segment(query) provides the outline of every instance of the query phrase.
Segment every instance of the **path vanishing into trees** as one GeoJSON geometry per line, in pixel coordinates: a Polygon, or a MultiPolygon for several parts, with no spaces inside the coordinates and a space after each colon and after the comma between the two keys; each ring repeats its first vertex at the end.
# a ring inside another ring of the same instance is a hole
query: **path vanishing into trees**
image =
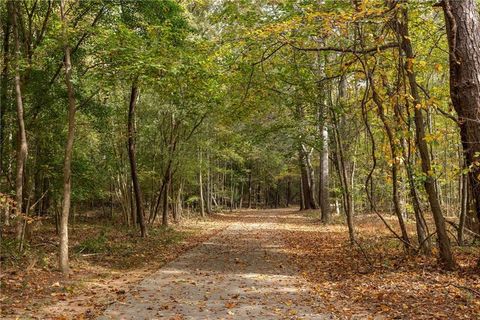
{"type": "Polygon", "coordinates": [[[322,304],[299,275],[295,267],[289,262],[288,251],[284,245],[280,231],[292,224],[301,223],[304,218],[294,214],[295,209],[247,211],[235,213],[226,217],[232,222],[227,228],[207,241],[184,254],[144,280],[121,300],[111,305],[100,319],[262,319],[331,319],[332,315],[322,312],[322,304]]]}

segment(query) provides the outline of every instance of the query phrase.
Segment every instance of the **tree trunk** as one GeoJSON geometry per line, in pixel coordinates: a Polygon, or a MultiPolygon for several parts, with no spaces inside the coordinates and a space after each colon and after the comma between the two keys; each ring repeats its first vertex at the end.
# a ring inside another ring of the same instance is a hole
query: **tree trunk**
{"type": "Polygon", "coordinates": [[[171,170],[169,179],[170,183],[169,193],[170,195],[170,209],[172,213],[172,216],[174,223],[178,223],[179,222],[177,213],[175,207],[175,196],[173,178],[173,170],[172,172],[171,170]]]}
{"type": "Polygon", "coordinates": [[[11,18],[13,14],[11,11],[12,4],[7,6],[7,16],[4,22],[3,27],[3,40],[2,55],[3,59],[2,64],[3,66],[0,81],[0,175],[4,174],[3,173],[3,151],[4,145],[5,119],[4,115],[5,115],[6,106],[8,105],[8,82],[10,62],[10,42],[11,18]]]}
{"type": "Polygon", "coordinates": [[[211,198],[212,198],[211,191],[211,186],[210,167],[210,158],[208,152],[207,155],[207,173],[206,192],[206,208],[207,214],[211,214],[212,213],[212,209],[211,204],[212,203],[211,198]]]}
{"type": "Polygon", "coordinates": [[[480,17],[475,0],[445,0],[441,2],[445,15],[446,25],[450,56],[450,94],[453,105],[458,115],[465,162],[466,166],[470,168],[469,177],[469,184],[478,219],[480,222],[480,167],[478,163],[480,159],[480,36],[480,17]]]}
{"type": "Polygon", "coordinates": [[[300,147],[299,154],[300,167],[302,178],[302,188],[304,200],[304,210],[313,209],[317,208],[313,195],[314,195],[312,187],[312,175],[310,162],[308,158],[309,156],[308,152],[305,147],[301,145],[300,147]]]}
{"type": "Polygon", "coordinates": [[[16,107],[18,131],[17,161],[15,185],[15,195],[17,222],[17,240],[21,240],[24,226],[23,207],[24,175],[24,169],[28,154],[28,149],[24,117],[24,110],[20,72],[20,67],[19,63],[20,57],[20,49],[18,25],[18,9],[16,4],[13,0],[9,2],[9,10],[12,17],[12,25],[14,38],[15,52],[15,74],[14,79],[16,99],[16,107]]]}
{"type": "Polygon", "coordinates": [[[202,155],[200,150],[199,153],[199,192],[200,196],[199,199],[200,205],[200,209],[201,217],[205,217],[204,195],[203,190],[202,171],[202,155]]]}
{"type": "Polygon", "coordinates": [[[461,194],[460,201],[461,209],[460,207],[459,225],[457,233],[458,243],[461,246],[465,245],[464,244],[464,230],[466,221],[468,206],[468,179],[469,181],[468,175],[462,173],[461,178],[461,189],[460,187],[461,194]]]}
{"type": "Polygon", "coordinates": [[[251,209],[252,207],[252,175],[251,170],[250,168],[248,175],[248,209],[251,209]]]}
{"type": "Polygon", "coordinates": [[[136,106],[138,95],[138,87],[135,79],[131,87],[131,91],[129,107],[128,118],[128,152],[130,164],[131,177],[132,181],[135,200],[136,208],[136,215],[137,221],[140,227],[141,236],[144,237],[146,236],[146,230],[144,214],[143,209],[143,199],[139,182],[136,163],[135,129],[135,125],[134,123],[136,106]]]}
{"type": "Polygon", "coordinates": [[[72,80],[72,69],[70,53],[70,48],[68,44],[67,33],[67,26],[65,0],[60,0],[60,7],[64,41],[64,61],[65,81],[67,90],[68,102],[68,127],[63,168],[63,194],[62,211],[60,221],[60,230],[59,263],[61,271],[65,274],[69,272],[68,255],[68,223],[71,201],[71,167],[75,128],[75,121],[76,105],[72,80]]]}
{"type": "Polygon", "coordinates": [[[321,210],[321,219],[323,223],[330,223],[331,221],[330,203],[329,194],[329,157],[328,139],[329,141],[328,133],[328,129],[325,123],[325,117],[322,117],[320,126],[320,130],[322,143],[322,148],[320,152],[320,170],[319,193],[319,202],[321,210]]]}
{"type": "Polygon", "coordinates": [[[349,234],[350,243],[353,244],[355,241],[355,234],[353,222],[352,197],[351,193],[349,189],[349,183],[347,177],[347,173],[344,158],[343,144],[340,138],[336,117],[333,112],[333,124],[335,144],[337,163],[337,168],[339,175],[339,179],[341,184],[343,197],[344,209],[346,217],[349,234]]]}
{"type": "Polygon", "coordinates": [[[163,196],[162,218],[162,225],[164,226],[168,226],[168,218],[169,192],[171,181],[170,182],[171,174],[171,164],[170,160],[167,167],[167,171],[165,175],[165,184],[163,196]]]}
{"type": "Polygon", "coordinates": [[[288,208],[290,206],[291,200],[291,179],[292,178],[288,177],[286,193],[286,207],[288,208]]]}
{"type": "Polygon", "coordinates": [[[230,211],[232,211],[235,209],[234,207],[235,191],[233,175],[233,165],[232,165],[230,177],[230,211]]]}
{"type": "Polygon", "coordinates": [[[405,166],[407,174],[408,184],[414,212],[416,224],[417,237],[421,252],[424,254],[429,255],[431,254],[431,242],[428,238],[428,227],[425,220],[421,207],[415,184],[414,175],[412,171],[411,155],[410,149],[406,152],[407,147],[405,145],[407,144],[405,140],[403,140],[402,154],[405,161],[405,166]]]}
{"type": "Polygon", "coordinates": [[[299,184],[300,192],[300,211],[305,210],[305,199],[303,187],[303,176],[301,173],[300,178],[299,184]]]}
{"type": "Polygon", "coordinates": [[[397,150],[397,143],[395,140],[394,133],[385,115],[384,107],[383,106],[383,102],[380,97],[377,93],[374,80],[371,75],[368,75],[371,86],[373,100],[377,106],[378,114],[384,126],[388,139],[390,147],[392,164],[391,168],[392,188],[392,198],[394,206],[394,210],[398,220],[400,228],[405,249],[407,252],[410,248],[410,242],[408,234],[405,223],[403,218],[398,189],[398,173],[397,150]]]}
{"type": "MultiPolygon", "coordinates": [[[[450,242],[446,229],[445,222],[440,205],[436,188],[435,187],[435,180],[432,174],[432,169],[430,156],[428,146],[425,140],[425,126],[423,114],[421,107],[422,103],[418,90],[418,86],[413,68],[407,61],[404,66],[409,82],[411,95],[413,98],[414,108],[414,117],[416,133],[416,143],[420,154],[422,170],[425,176],[424,181],[424,185],[428,198],[436,227],[440,257],[440,261],[446,269],[453,270],[456,265],[451,249],[450,242]]],[[[400,37],[402,49],[410,62],[415,58],[408,30],[408,15],[406,7],[402,9],[402,17],[401,21],[396,23],[396,27],[400,37]]]]}

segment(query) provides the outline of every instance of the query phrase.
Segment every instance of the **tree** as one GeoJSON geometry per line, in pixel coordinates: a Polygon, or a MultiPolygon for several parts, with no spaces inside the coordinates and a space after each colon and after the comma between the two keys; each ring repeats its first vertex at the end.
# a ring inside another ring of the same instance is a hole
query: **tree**
{"type": "Polygon", "coordinates": [[[68,251],[68,223],[71,204],[72,174],[71,170],[75,129],[75,123],[76,103],[72,79],[72,72],[71,51],[68,38],[68,21],[66,15],[66,0],[60,0],[60,14],[62,26],[62,31],[64,51],[64,62],[65,82],[67,90],[68,108],[67,117],[68,125],[63,168],[63,191],[62,210],[60,224],[59,267],[64,274],[69,273],[68,251]]]}
{"type": "Polygon", "coordinates": [[[453,105],[458,115],[458,121],[460,128],[460,133],[466,165],[469,169],[469,183],[475,204],[477,218],[480,222],[480,166],[477,162],[480,158],[480,119],[479,115],[480,107],[480,17],[476,0],[462,0],[458,1],[442,0],[440,3],[443,9],[445,17],[449,50],[450,78],[450,94],[453,105]]]}
{"type": "Polygon", "coordinates": [[[480,125],[478,115],[480,108],[480,18],[476,2],[472,0],[451,1],[445,0],[440,3],[445,14],[449,52],[450,76],[450,94],[453,105],[458,115],[458,120],[466,164],[469,169],[469,174],[472,192],[476,206],[477,215],[480,220],[480,182],[479,178],[480,168],[477,163],[480,151],[480,125]]]}
{"type": "Polygon", "coordinates": [[[15,72],[14,79],[16,102],[16,106],[18,133],[17,132],[18,140],[15,185],[15,195],[16,213],[18,218],[17,225],[17,238],[20,242],[20,248],[22,248],[23,242],[22,236],[25,223],[24,213],[28,208],[23,209],[24,183],[24,175],[28,151],[28,147],[27,140],[24,117],[24,106],[22,92],[22,87],[20,71],[21,59],[18,21],[19,9],[17,4],[13,1],[9,1],[9,11],[11,15],[13,35],[14,35],[15,65],[15,72]]]}
{"type": "Polygon", "coordinates": [[[409,36],[408,23],[408,13],[406,8],[401,9],[402,18],[401,22],[396,26],[401,38],[401,45],[407,59],[405,63],[405,69],[409,83],[411,96],[413,97],[415,127],[416,133],[416,143],[418,147],[421,159],[422,169],[424,175],[424,185],[428,198],[434,219],[437,233],[440,259],[447,269],[454,269],[456,265],[453,255],[451,251],[450,243],[446,229],[445,222],[439,200],[434,178],[432,175],[432,169],[430,156],[426,140],[425,125],[422,109],[422,102],[420,97],[418,85],[413,67],[411,63],[415,57],[409,36]]]}
{"type": "Polygon", "coordinates": [[[135,110],[138,98],[138,89],[137,78],[132,83],[128,113],[128,152],[130,164],[131,176],[133,187],[135,199],[136,217],[138,223],[140,227],[141,236],[146,238],[146,229],[144,213],[143,202],[143,197],[139,182],[137,170],[136,152],[135,143],[135,110]]]}

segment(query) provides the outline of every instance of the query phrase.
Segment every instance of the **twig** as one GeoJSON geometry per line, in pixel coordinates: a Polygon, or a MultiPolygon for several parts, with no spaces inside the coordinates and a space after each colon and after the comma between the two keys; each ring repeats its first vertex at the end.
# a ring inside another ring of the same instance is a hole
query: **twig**
{"type": "Polygon", "coordinates": [[[419,245],[419,246],[416,251],[415,254],[418,254],[421,249],[422,249],[424,244],[434,235],[436,234],[436,231],[432,233],[427,236],[419,245]]]}
{"type": "Polygon", "coordinates": [[[364,255],[365,259],[370,266],[370,267],[373,271],[374,267],[373,263],[370,259],[370,258],[361,245],[356,239],[353,239],[354,243],[358,246],[362,254],[364,255]]]}
{"type": "Polygon", "coordinates": [[[471,292],[477,296],[480,297],[480,291],[474,289],[469,287],[458,285],[451,283],[447,284],[455,287],[456,287],[460,289],[463,289],[471,292]]]}
{"type": "MultiPolygon", "coordinates": [[[[464,226],[464,231],[466,231],[470,233],[476,238],[480,238],[480,234],[477,233],[465,227],[464,226]]],[[[452,226],[457,230],[459,229],[459,226],[453,222],[446,219],[445,220],[446,222],[452,226]]]]}

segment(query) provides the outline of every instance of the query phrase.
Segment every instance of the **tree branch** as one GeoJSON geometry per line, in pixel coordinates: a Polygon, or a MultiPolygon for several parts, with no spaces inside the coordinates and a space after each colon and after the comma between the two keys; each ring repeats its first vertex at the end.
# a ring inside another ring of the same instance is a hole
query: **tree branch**
{"type": "Polygon", "coordinates": [[[301,51],[314,52],[331,51],[345,53],[364,54],[373,53],[393,48],[397,48],[399,46],[398,43],[390,43],[383,45],[375,47],[360,49],[349,48],[333,47],[327,46],[329,47],[323,47],[309,48],[299,47],[291,43],[289,43],[290,46],[297,50],[301,51]]]}

